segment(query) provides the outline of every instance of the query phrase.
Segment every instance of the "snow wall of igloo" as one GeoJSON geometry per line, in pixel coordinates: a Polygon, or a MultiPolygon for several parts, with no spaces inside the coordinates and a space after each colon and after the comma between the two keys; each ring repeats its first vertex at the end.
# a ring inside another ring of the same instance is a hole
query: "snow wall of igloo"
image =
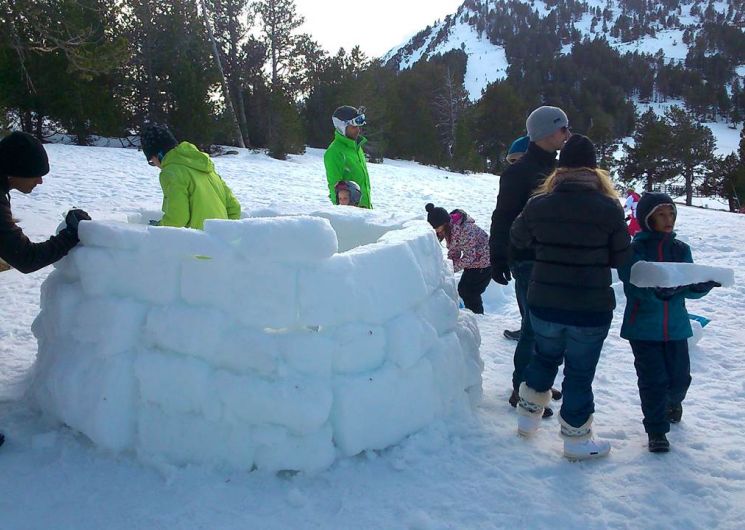
{"type": "Polygon", "coordinates": [[[308,215],[267,217],[275,213],[267,209],[240,221],[207,221],[204,231],[97,221],[80,223],[80,245],[58,264],[42,286],[40,313],[32,326],[39,346],[31,395],[45,413],[88,436],[96,444],[112,451],[131,451],[144,461],[181,465],[191,463],[252,469],[313,471],[327,467],[338,457],[391,446],[437,419],[465,413],[481,398],[480,337],[474,316],[458,309],[454,277],[430,226],[422,221],[395,222],[355,208],[330,208],[308,215]],[[339,232],[348,251],[341,253],[334,225],[339,232]]]}

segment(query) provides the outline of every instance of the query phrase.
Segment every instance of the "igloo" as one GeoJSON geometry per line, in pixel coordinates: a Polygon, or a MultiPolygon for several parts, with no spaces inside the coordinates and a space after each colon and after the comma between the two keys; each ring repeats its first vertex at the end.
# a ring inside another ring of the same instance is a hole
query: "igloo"
{"type": "Polygon", "coordinates": [[[40,346],[30,393],[42,411],[84,434],[100,447],[116,452],[131,452],[144,461],[180,465],[192,463],[246,469],[318,471],[340,458],[391,446],[438,419],[467,414],[481,397],[480,335],[473,315],[459,310],[453,275],[431,228],[423,221],[392,220],[378,213],[339,206],[299,216],[266,209],[239,221],[207,221],[203,231],[101,221],[80,224],[81,245],[58,263],[41,288],[41,311],[32,327],[40,346]]]}

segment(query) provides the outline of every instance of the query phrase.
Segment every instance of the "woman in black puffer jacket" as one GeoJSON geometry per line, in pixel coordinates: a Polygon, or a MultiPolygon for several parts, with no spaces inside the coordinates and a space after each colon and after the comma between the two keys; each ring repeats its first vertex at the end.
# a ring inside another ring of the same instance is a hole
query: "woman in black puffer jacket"
{"type": "Polygon", "coordinates": [[[615,305],[614,291],[611,287],[611,269],[622,265],[630,256],[630,240],[618,196],[606,171],[597,168],[594,146],[586,136],[573,135],[561,151],[557,170],[549,176],[511,227],[512,244],[520,248],[533,247],[536,257],[528,292],[528,302],[531,320],[536,336],[535,354],[525,373],[520,389],[518,433],[528,436],[537,430],[543,409],[551,398],[550,389],[560,366],[564,362],[563,401],[559,417],[564,444],[564,455],[571,459],[589,458],[607,455],[611,447],[607,441],[593,439],[591,426],[594,409],[592,383],[603,343],[608,333],[615,305]]]}

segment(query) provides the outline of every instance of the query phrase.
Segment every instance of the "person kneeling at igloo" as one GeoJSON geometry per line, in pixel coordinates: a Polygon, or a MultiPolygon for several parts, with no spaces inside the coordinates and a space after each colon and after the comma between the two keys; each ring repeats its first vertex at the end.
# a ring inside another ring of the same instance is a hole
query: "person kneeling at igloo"
{"type": "Polygon", "coordinates": [[[448,250],[448,258],[452,260],[455,272],[463,271],[458,287],[458,292],[466,308],[477,314],[484,314],[482,295],[491,280],[491,268],[489,250],[489,238],[485,231],[476,225],[474,220],[464,211],[459,209],[454,210],[449,214],[443,207],[436,207],[431,202],[425,206],[427,213],[427,220],[435,230],[439,241],[445,240],[448,250]]]}
{"type": "Polygon", "coordinates": [[[169,129],[163,125],[149,124],[144,126],[141,135],[141,147],[149,165],[157,167],[161,170],[159,179],[163,194],[162,210],[164,215],[158,224],[162,226],[181,227],[203,229],[205,219],[240,219],[241,206],[228,186],[216,172],[214,164],[208,155],[198,150],[196,146],[188,142],[179,143],[169,129]]]}

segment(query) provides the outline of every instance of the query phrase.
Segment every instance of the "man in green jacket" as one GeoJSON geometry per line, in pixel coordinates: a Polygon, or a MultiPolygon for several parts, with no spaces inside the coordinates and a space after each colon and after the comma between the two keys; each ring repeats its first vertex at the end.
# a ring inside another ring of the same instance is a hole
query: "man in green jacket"
{"type": "Polygon", "coordinates": [[[340,181],[354,181],[359,185],[361,192],[359,207],[373,209],[370,194],[370,181],[363,147],[367,140],[360,134],[362,126],[366,124],[364,112],[350,106],[341,106],[333,113],[332,120],[335,130],[335,137],[324,154],[324,162],[329,190],[329,196],[333,204],[337,204],[335,185],[340,181]]]}
{"type": "Polygon", "coordinates": [[[213,163],[207,154],[199,151],[193,144],[186,142],[179,143],[170,131],[163,125],[148,124],[144,127],[141,136],[142,149],[149,164],[161,169],[159,181],[163,192],[162,217],[159,226],[185,227],[203,229],[205,219],[240,219],[241,207],[228,186],[216,172],[213,163]]]}

